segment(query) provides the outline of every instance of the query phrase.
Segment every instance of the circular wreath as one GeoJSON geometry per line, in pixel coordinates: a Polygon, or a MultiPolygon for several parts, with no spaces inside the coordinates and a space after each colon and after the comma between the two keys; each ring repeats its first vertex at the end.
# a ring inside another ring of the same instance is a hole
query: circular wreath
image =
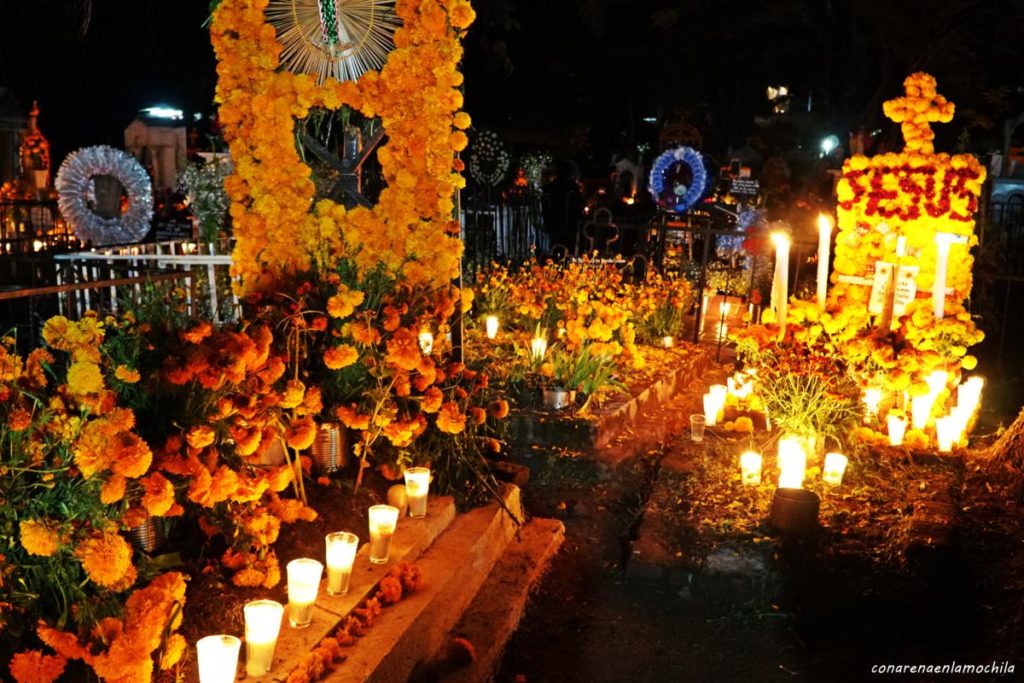
{"type": "Polygon", "coordinates": [[[93,146],[71,153],[62,164],[55,180],[60,211],[80,240],[99,246],[140,241],[149,231],[153,210],[152,184],[149,175],[140,163],[128,153],[106,146],[93,146]],[[119,217],[107,219],[97,215],[89,206],[89,198],[95,195],[92,179],[96,176],[111,176],[120,182],[127,196],[127,206],[119,217]]]}
{"type": "Polygon", "coordinates": [[[469,166],[469,171],[472,178],[481,185],[496,186],[504,179],[509,169],[511,158],[495,132],[488,130],[480,130],[475,137],[470,151],[469,166]]]}
{"type": "Polygon", "coordinates": [[[656,159],[651,171],[649,188],[654,200],[661,209],[680,213],[687,211],[699,201],[707,188],[708,176],[700,153],[690,147],[680,146],[665,152],[656,159]],[[692,179],[688,187],[678,184],[671,188],[666,188],[667,174],[681,162],[691,170],[692,179]]]}

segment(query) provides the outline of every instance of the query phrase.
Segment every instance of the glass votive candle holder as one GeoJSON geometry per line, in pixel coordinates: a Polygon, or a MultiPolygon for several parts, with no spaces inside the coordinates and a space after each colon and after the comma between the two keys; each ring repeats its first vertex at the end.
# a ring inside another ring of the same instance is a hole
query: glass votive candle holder
{"type": "Polygon", "coordinates": [[[798,489],[802,488],[806,473],[806,452],[800,440],[790,435],[779,439],[778,450],[778,464],[779,474],[778,487],[798,489]]]}
{"type": "Polygon", "coordinates": [[[826,454],[822,474],[822,478],[825,483],[834,486],[838,486],[842,484],[843,477],[848,464],[848,458],[842,454],[832,452],[826,454]]]}
{"type": "Polygon", "coordinates": [[[427,513],[427,504],[430,479],[430,469],[423,467],[406,468],[404,474],[409,512],[409,516],[415,518],[425,517],[427,513]]]}
{"type": "Polygon", "coordinates": [[[246,603],[243,608],[245,627],[246,657],[246,671],[248,676],[262,676],[271,672],[273,660],[285,608],[276,601],[263,599],[246,603]]]}
{"type": "Polygon", "coordinates": [[[236,679],[238,660],[241,642],[239,638],[229,635],[213,635],[202,638],[196,643],[199,677],[199,683],[233,683],[236,679]]]}
{"type": "Polygon", "coordinates": [[[486,334],[489,339],[495,339],[499,330],[500,323],[498,317],[490,314],[485,320],[486,334]]]}
{"type": "Polygon", "coordinates": [[[424,354],[429,355],[432,353],[434,342],[434,335],[428,331],[422,331],[418,336],[419,345],[424,354]]]}
{"type": "Polygon", "coordinates": [[[674,338],[669,335],[665,335],[662,340],[663,347],[667,349],[674,347],[674,338]]]}
{"type": "Polygon", "coordinates": [[[906,418],[902,416],[890,413],[887,417],[887,428],[890,446],[902,446],[906,430],[907,422],[906,418]]]}
{"type": "Polygon", "coordinates": [[[705,416],[700,414],[694,414],[690,416],[690,424],[691,440],[694,442],[699,443],[703,441],[706,423],[707,423],[705,416]]]}
{"type": "Polygon", "coordinates": [[[388,562],[391,544],[397,524],[399,512],[398,508],[387,505],[376,505],[369,508],[369,527],[370,535],[369,560],[376,564],[383,564],[388,562]]]}
{"type": "Polygon", "coordinates": [[[762,472],[762,466],[763,460],[761,454],[751,451],[749,451],[742,454],[740,458],[742,482],[743,485],[754,486],[761,484],[762,472]]]}
{"type": "Polygon", "coordinates": [[[286,567],[287,573],[289,607],[289,622],[292,627],[299,628],[305,628],[311,623],[313,610],[317,597],[321,578],[323,571],[323,564],[307,557],[290,561],[286,567]]]}
{"type": "Polygon", "coordinates": [[[936,419],[936,439],[939,452],[947,453],[951,452],[960,440],[961,431],[956,416],[944,416],[936,419]]]}
{"type": "Polygon", "coordinates": [[[327,573],[327,592],[331,595],[345,595],[348,591],[359,540],[355,534],[348,532],[334,532],[325,536],[327,573]]]}

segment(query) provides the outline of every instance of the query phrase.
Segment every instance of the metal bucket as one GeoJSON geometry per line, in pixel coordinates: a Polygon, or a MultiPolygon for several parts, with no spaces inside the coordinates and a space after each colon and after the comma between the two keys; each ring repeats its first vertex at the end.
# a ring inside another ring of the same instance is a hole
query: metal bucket
{"type": "Polygon", "coordinates": [[[151,553],[157,550],[166,541],[163,525],[154,518],[150,517],[141,525],[134,527],[129,530],[129,538],[132,544],[140,550],[147,553],[151,553]]]}
{"type": "Polygon", "coordinates": [[[329,422],[321,424],[310,451],[313,462],[320,473],[325,474],[332,473],[345,467],[348,463],[348,444],[347,431],[338,423],[329,422]]]}

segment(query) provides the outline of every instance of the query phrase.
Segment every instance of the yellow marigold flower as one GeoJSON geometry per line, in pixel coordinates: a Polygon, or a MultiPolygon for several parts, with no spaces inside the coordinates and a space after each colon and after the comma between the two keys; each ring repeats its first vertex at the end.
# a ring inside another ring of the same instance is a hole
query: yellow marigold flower
{"type": "Polygon", "coordinates": [[[54,555],[60,547],[60,537],[43,522],[38,520],[24,520],[19,523],[20,539],[21,545],[29,554],[47,557],[54,555]]]}
{"type": "Polygon", "coordinates": [[[63,672],[66,665],[66,659],[58,655],[43,655],[41,651],[33,650],[27,650],[15,654],[10,663],[10,672],[16,683],[51,683],[59,678],[63,672]]]}
{"type": "Polygon", "coordinates": [[[342,319],[351,315],[359,305],[363,303],[365,296],[364,292],[360,291],[353,291],[342,285],[339,290],[339,293],[329,298],[327,304],[327,311],[329,316],[338,319],[342,319]]]}
{"type": "Polygon", "coordinates": [[[339,370],[354,364],[359,359],[359,353],[355,348],[349,345],[342,345],[329,348],[324,352],[324,362],[327,368],[333,370],[339,370]]]}
{"type": "Polygon", "coordinates": [[[293,379],[288,381],[286,388],[283,394],[279,405],[285,409],[291,409],[301,404],[303,400],[305,392],[305,385],[299,380],[293,379]]]}
{"type": "Polygon", "coordinates": [[[185,637],[178,633],[173,633],[167,640],[159,666],[161,670],[169,670],[175,666],[181,658],[187,645],[185,637]]]}
{"type": "Polygon", "coordinates": [[[206,447],[212,444],[215,438],[215,433],[213,429],[206,425],[198,425],[190,429],[187,435],[187,441],[190,447],[198,450],[206,447]]]}
{"type": "Polygon", "coordinates": [[[437,418],[437,426],[443,432],[453,434],[458,434],[464,431],[466,420],[466,415],[462,414],[457,404],[450,401],[443,405],[437,418]]]}
{"type": "Polygon", "coordinates": [[[97,393],[103,390],[104,386],[102,374],[98,365],[89,361],[72,362],[67,374],[67,384],[70,392],[74,395],[79,396],[97,393]]]}
{"type": "Polygon", "coordinates": [[[141,378],[140,374],[136,369],[131,369],[124,365],[119,365],[115,371],[115,377],[123,382],[130,384],[138,382],[141,378]]]}
{"type": "Polygon", "coordinates": [[[46,344],[54,348],[64,350],[64,341],[67,335],[71,323],[65,316],[56,316],[49,319],[44,325],[42,335],[46,344]]]}
{"type": "Polygon", "coordinates": [[[105,587],[114,587],[123,579],[132,567],[131,561],[132,549],[122,536],[115,532],[104,532],[80,543],[74,554],[80,559],[88,578],[98,585],[105,587]]]}

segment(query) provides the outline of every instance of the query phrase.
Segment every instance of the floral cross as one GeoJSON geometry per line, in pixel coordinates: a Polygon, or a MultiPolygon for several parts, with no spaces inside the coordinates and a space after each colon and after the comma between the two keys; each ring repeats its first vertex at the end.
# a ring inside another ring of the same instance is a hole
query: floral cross
{"type": "Polygon", "coordinates": [[[906,95],[883,103],[884,114],[895,122],[900,123],[905,142],[905,151],[926,154],[934,154],[934,133],[929,123],[951,121],[954,115],[955,105],[937,92],[937,83],[934,77],[926,73],[918,72],[907,77],[904,82],[906,95]]]}

